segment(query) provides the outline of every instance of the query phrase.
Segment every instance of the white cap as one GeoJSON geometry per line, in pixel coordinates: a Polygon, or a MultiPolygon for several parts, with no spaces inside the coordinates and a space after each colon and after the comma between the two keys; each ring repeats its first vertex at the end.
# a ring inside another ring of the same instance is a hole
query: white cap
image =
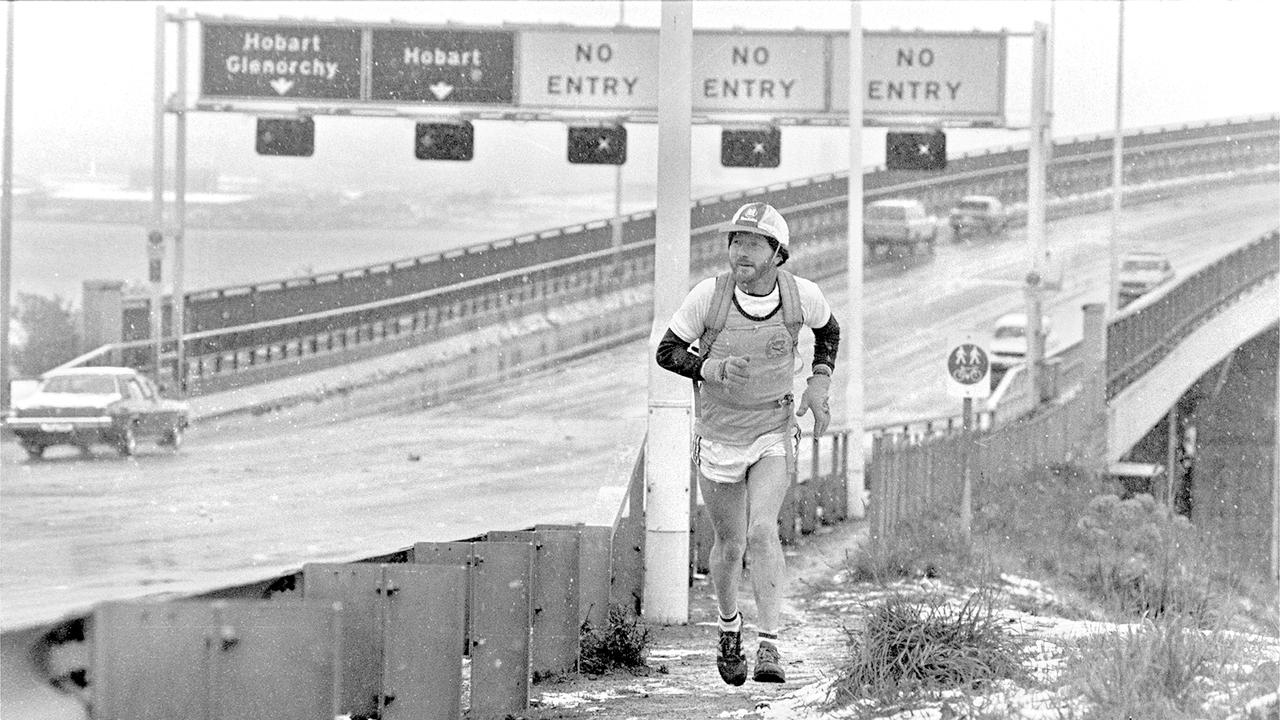
{"type": "Polygon", "coordinates": [[[771,238],[777,241],[781,247],[789,249],[789,229],[783,216],[774,208],[770,205],[762,202],[753,202],[741,206],[735,213],[732,219],[721,228],[724,233],[739,231],[757,233],[771,238]]]}

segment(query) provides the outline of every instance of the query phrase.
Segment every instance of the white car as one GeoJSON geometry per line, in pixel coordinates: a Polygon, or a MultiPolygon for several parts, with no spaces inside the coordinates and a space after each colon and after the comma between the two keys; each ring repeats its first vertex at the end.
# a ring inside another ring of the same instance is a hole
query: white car
{"type": "MultiPolygon", "coordinates": [[[[993,333],[989,348],[991,366],[996,369],[1007,369],[1012,366],[1025,362],[1027,353],[1027,321],[1025,313],[1009,313],[998,318],[993,329],[993,333]]],[[[1041,322],[1041,331],[1046,348],[1051,334],[1051,319],[1045,315],[1041,322]]]]}
{"type": "Polygon", "coordinates": [[[1121,259],[1118,277],[1119,293],[1121,306],[1149,292],[1162,284],[1172,281],[1175,276],[1175,272],[1169,261],[1164,255],[1154,252],[1134,252],[1124,255],[1121,259]]]}

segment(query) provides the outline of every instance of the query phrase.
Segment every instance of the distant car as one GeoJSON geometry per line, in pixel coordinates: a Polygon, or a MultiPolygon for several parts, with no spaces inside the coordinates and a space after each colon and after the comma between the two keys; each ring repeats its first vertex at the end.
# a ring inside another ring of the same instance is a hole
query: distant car
{"type": "Polygon", "coordinates": [[[1007,228],[1009,220],[1007,210],[997,197],[973,195],[962,197],[949,212],[948,220],[952,233],[952,242],[958,242],[966,235],[977,233],[988,235],[1002,234],[1007,228]]]}
{"type": "MultiPolygon", "coordinates": [[[[1028,349],[1027,338],[1027,321],[1025,313],[1009,313],[998,318],[994,326],[989,351],[991,366],[996,369],[1007,369],[1012,366],[1025,362],[1028,349]]],[[[1051,319],[1047,317],[1042,317],[1041,330],[1046,346],[1051,335],[1051,319]]]]}
{"type": "Polygon", "coordinates": [[[1154,252],[1133,252],[1121,257],[1118,278],[1120,300],[1122,305],[1133,300],[1170,281],[1175,277],[1175,272],[1169,261],[1164,255],[1154,252]]]}
{"type": "Polygon", "coordinates": [[[897,250],[903,254],[915,254],[922,245],[925,252],[932,253],[937,233],[937,219],[927,213],[922,203],[913,199],[885,199],[872,202],[865,208],[863,220],[863,241],[873,254],[879,249],[897,250]]]}
{"type": "Polygon", "coordinates": [[[155,439],[159,445],[176,449],[180,447],[190,419],[189,405],[183,401],[163,398],[155,384],[148,378],[132,368],[118,367],[83,367],[50,371],[43,376],[35,392],[15,402],[11,413],[5,420],[5,426],[12,431],[30,458],[41,458],[46,448],[57,445],[73,445],[86,455],[94,444],[109,444],[122,456],[133,456],[141,439],[155,439]]]}

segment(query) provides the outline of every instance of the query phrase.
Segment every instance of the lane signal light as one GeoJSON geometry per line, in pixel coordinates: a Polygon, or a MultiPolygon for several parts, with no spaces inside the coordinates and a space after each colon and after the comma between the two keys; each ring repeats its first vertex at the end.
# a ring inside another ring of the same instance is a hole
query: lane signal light
{"type": "Polygon", "coordinates": [[[722,130],[721,143],[721,165],[727,167],[745,167],[776,168],[780,165],[781,142],[781,134],[778,126],[766,129],[722,130]]]}
{"type": "Polygon", "coordinates": [[[934,171],[945,170],[947,163],[946,134],[939,130],[930,132],[891,132],[886,134],[886,168],[890,170],[917,170],[934,171]]]}
{"type": "Polygon", "coordinates": [[[621,165],[626,162],[627,150],[627,132],[624,125],[606,125],[604,126],[569,126],[568,131],[568,162],[576,164],[604,164],[621,165]]]}
{"type": "Polygon", "coordinates": [[[257,118],[256,148],[257,154],[272,156],[290,156],[311,157],[314,151],[314,120],[308,116],[303,118],[257,118]]]}
{"type": "Polygon", "coordinates": [[[459,122],[421,122],[416,124],[415,141],[415,158],[422,160],[469,161],[473,159],[474,147],[474,127],[469,120],[459,122]]]}

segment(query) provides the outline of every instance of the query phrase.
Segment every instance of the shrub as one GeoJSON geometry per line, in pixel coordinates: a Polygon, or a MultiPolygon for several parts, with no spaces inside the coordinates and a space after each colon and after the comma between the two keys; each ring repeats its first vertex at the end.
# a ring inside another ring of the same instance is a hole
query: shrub
{"type": "Polygon", "coordinates": [[[593,628],[588,621],[583,623],[580,636],[580,672],[591,674],[602,674],[615,669],[625,669],[630,670],[647,667],[649,629],[643,625],[638,617],[633,617],[620,605],[614,604],[609,607],[607,627],[593,628]]]}
{"type": "Polygon", "coordinates": [[[1173,611],[1207,619],[1210,606],[1207,572],[1197,566],[1202,555],[1189,520],[1144,494],[1124,501],[1112,494],[1095,498],[1078,522],[1081,545],[1080,564],[1072,573],[1086,590],[1102,601],[1122,611],[1153,617],[1173,611]]]}
{"type": "Polygon", "coordinates": [[[925,692],[954,689],[977,690],[994,680],[1020,678],[1025,673],[1020,666],[1026,651],[993,611],[994,598],[990,592],[980,591],[973,594],[961,605],[950,604],[937,597],[918,599],[895,595],[870,608],[865,628],[860,631],[846,629],[849,638],[850,660],[837,671],[837,678],[828,692],[827,703],[831,706],[842,706],[854,701],[866,699],[889,703],[903,701],[925,692]]]}
{"type": "Polygon", "coordinates": [[[33,377],[76,357],[80,353],[80,334],[77,315],[68,303],[59,296],[47,297],[35,294],[18,292],[14,306],[10,310],[12,318],[19,324],[26,339],[12,351],[12,362],[21,374],[33,377]]]}

